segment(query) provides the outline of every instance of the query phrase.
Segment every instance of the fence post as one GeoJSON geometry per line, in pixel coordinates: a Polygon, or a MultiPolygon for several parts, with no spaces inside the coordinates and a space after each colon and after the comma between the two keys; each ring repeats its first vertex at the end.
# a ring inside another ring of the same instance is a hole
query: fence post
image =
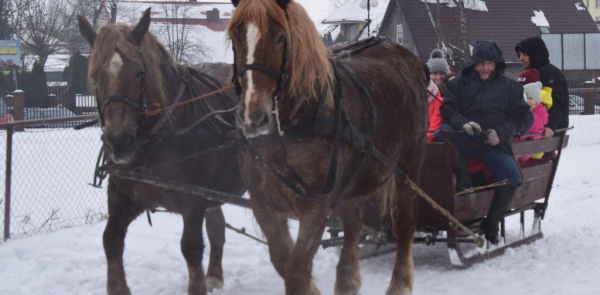
{"type": "MultiPolygon", "coordinates": [[[[24,112],[25,104],[24,91],[19,89],[18,89],[13,92],[13,116],[15,121],[20,121],[24,120],[24,112]]],[[[15,127],[15,131],[24,131],[24,127],[15,127]]]]}
{"type": "Polygon", "coordinates": [[[5,182],[4,219],[4,241],[10,238],[10,223],[11,217],[10,213],[11,197],[11,187],[12,153],[12,148],[13,130],[12,126],[7,129],[6,164],[5,182]]]}

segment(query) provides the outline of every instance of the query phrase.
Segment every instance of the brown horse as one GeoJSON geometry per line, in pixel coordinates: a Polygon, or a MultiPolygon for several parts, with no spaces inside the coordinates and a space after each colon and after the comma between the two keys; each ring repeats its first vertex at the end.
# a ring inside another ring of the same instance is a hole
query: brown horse
{"type": "Polygon", "coordinates": [[[173,113],[153,116],[143,112],[149,109],[173,105],[177,99],[182,102],[214,89],[216,84],[226,82],[232,66],[217,65],[207,74],[218,74],[215,79],[191,69],[177,65],[167,51],[148,30],[150,22],[150,8],[135,27],[120,25],[105,25],[96,33],[85,18],[79,16],[79,27],[82,34],[93,48],[89,69],[89,81],[96,87],[99,115],[103,130],[102,137],[104,149],[109,159],[108,209],[109,215],[103,239],[108,268],[107,283],[107,294],[131,294],[126,282],[123,262],[124,240],[128,225],[144,211],[162,207],[167,211],[181,214],[184,222],[181,249],[187,263],[189,276],[188,294],[206,294],[207,289],[223,287],[223,276],[221,263],[225,234],[225,221],[219,203],[211,202],[201,198],[176,192],[120,177],[117,172],[133,172],[237,195],[241,196],[246,189],[239,172],[235,149],[217,150],[208,154],[193,155],[207,149],[212,149],[235,124],[234,115],[228,113],[210,117],[199,124],[198,119],[215,110],[234,109],[238,100],[228,95],[214,96],[173,108],[173,113]],[[211,246],[210,258],[206,278],[202,267],[203,247],[202,227],[204,217],[211,246]]]}
{"type": "Polygon", "coordinates": [[[418,182],[424,151],[427,126],[426,99],[426,82],[422,65],[413,54],[398,44],[382,39],[371,39],[331,51],[327,50],[308,15],[300,5],[290,0],[233,0],[235,10],[228,28],[234,52],[234,80],[239,86],[240,101],[237,113],[249,146],[238,150],[242,174],[248,185],[254,214],[267,239],[271,261],[284,280],[287,294],[321,294],[312,281],[311,272],[313,258],[319,246],[328,215],[337,211],[343,223],[344,242],[337,269],[335,294],[356,294],[362,285],[358,268],[359,247],[364,207],[367,201],[385,204],[384,214],[392,220],[397,246],[396,262],[387,294],[411,294],[414,275],[412,256],[412,241],[416,225],[415,194],[405,178],[395,177],[389,166],[399,167],[413,182],[418,182]],[[351,146],[360,141],[358,132],[351,133],[337,148],[332,136],[296,136],[287,132],[320,115],[330,118],[341,118],[340,123],[347,121],[344,132],[350,132],[350,124],[362,134],[367,143],[362,151],[351,146]],[[289,233],[286,218],[292,212],[301,223],[295,244],[289,233]],[[364,157],[370,143],[379,153],[379,158],[364,157]],[[335,176],[331,189],[326,189],[332,169],[335,176]],[[286,142],[276,134],[275,130],[283,134],[286,142]],[[340,99],[338,108],[336,94],[340,99]],[[337,166],[332,164],[337,158],[337,166]]]}

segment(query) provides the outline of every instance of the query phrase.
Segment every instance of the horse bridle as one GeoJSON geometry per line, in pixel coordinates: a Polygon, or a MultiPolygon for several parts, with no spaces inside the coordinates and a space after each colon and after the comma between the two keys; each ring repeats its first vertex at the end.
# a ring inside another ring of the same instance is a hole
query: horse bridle
{"type": "MultiPolygon", "coordinates": [[[[278,84],[276,90],[273,92],[272,97],[275,101],[280,101],[283,97],[283,90],[286,79],[287,81],[287,76],[285,73],[288,63],[288,47],[287,41],[284,37],[284,49],[281,66],[278,72],[264,65],[256,63],[249,64],[245,64],[238,73],[237,66],[237,53],[234,47],[232,46],[234,57],[232,83],[235,87],[235,91],[238,96],[242,95],[241,94],[241,86],[239,80],[242,74],[249,70],[257,70],[267,74],[273,77],[277,80],[278,84]]],[[[288,14],[286,9],[284,12],[289,25],[289,19],[288,14]]]]}
{"type": "MultiPolygon", "coordinates": [[[[142,61],[143,69],[138,72],[137,75],[140,79],[140,96],[138,102],[136,102],[129,98],[124,96],[119,95],[109,96],[105,102],[100,106],[97,102],[99,115],[102,129],[105,125],[105,121],[104,114],[106,109],[109,104],[113,102],[121,102],[134,108],[139,110],[140,114],[137,124],[138,126],[142,124],[146,117],[143,113],[148,110],[148,107],[146,93],[146,74],[147,68],[145,60],[143,57],[139,46],[136,43],[136,51],[141,61],[142,61]]],[[[95,81],[96,80],[94,77],[94,85],[96,93],[96,97],[98,100],[98,90],[95,81]]]]}

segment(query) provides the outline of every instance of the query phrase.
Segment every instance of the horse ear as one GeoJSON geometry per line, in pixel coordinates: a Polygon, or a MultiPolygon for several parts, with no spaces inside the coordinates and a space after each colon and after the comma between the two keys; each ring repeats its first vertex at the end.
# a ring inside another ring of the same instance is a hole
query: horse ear
{"type": "Polygon", "coordinates": [[[80,32],[82,35],[92,47],[94,46],[94,42],[96,38],[97,35],[92,26],[86,18],[80,15],[77,16],[78,20],[78,24],[80,32]]]}
{"type": "Polygon", "coordinates": [[[232,3],[234,7],[237,7],[240,1],[241,0],[232,0],[232,3]]]}
{"type": "Polygon", "coordinates": [[[276,0],[276,1],[280,7],[284,10],[288,7],[287,6],[290,2],[290,0],[276,0]]]}
{"type": "Polygon", "coordinates": [[[138,46],[141,44],[141,41],[146,32],[148,31],[150,23],[150,16],[151,8],[148,8],[143,14],[142,18],[140,20],[136,26],[133,30],[131,34],[135,42],[138,46]]]}

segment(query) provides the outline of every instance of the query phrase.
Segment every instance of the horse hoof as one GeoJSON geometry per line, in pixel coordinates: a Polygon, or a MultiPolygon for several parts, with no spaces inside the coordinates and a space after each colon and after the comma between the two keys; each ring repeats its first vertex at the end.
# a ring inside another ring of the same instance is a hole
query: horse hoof
{"type": "Polygon", "coordinates": [[[207,291],[211,292],[216,289],[223,289],[223,281],[222,281],[219,279],[212,277],[207,277],[206,280],[207,291]]]}

